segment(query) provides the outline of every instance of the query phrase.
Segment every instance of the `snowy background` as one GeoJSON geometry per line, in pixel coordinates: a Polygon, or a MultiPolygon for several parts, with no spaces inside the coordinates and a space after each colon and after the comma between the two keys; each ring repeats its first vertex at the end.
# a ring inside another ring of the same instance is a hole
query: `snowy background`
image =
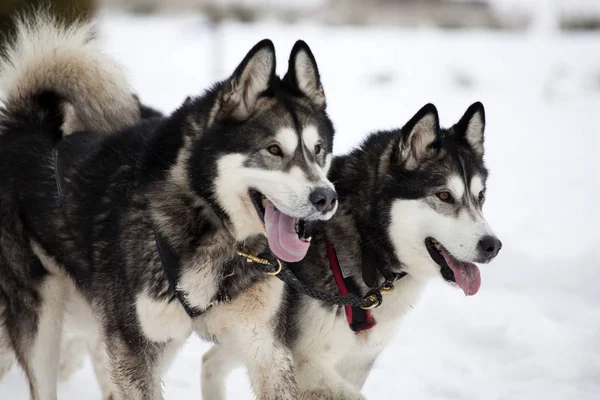
{"type": "MultiPolygon", "coordinates": [[[[229,74],[255,42],[269,36],[278,50],[278,71],[284,74],[290,49],[298,37],[307,41],[317,58],[326,92],[330,114],[337,128],[335,153],[346,152],[372,130],[402,126],[424,103],[433,102],[438,107],[443,126],[454,124],[470,104],[480,99],[487,109],[486,160],[491,171],[485,213],[505,246],[494,263],[482,267],[482,287],[478,295],[470,298],[440,282],[433,282],[408,318],[399,327],[396,338],[377,362],[364,390],[367,398],[380,399],[583,400],[600,398],[600,143],[600,33],[567,33],[554,30],[551,24],[537,23],[537,28],[518,33],[483,30],[452,31],[374,27],[328,27],[311,23],[284,24],[276,22],[239,23],[227,22],[214,26],[199,15],[141,16],[103,12],[99,20],[105,48],[127,67],[133,86],[146,103],[170,113],[187,95],[200,93],[205,87],[229,74]]],[[[164,382],[166,399],[200,399],[201,354],[210,346],[192,337],[174,362],[164,382]]],[[[72,380],[59,386],[59,400],[101,398],[88,361],[72,380]]],[[[0,384],[0,400],[29,398],[23,373],[15,367],[0,384]]],[[[230,399],[252,399],[244,370],[233,372],[228,387],[230,399]]]]}

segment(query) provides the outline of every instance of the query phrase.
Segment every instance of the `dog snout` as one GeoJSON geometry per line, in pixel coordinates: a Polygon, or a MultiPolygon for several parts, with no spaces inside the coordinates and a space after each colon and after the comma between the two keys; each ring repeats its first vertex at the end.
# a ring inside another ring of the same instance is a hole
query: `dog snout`
{"type": "Polygon", "coordinates": [[[490,261],[495,258],[502,247],[502,243],[496,236],[487,235],[482,238],[478,243],[479,249],[483,257],[486,261],[490,261]]]}
{"type": "Polygon", "coordinates": [[[337,202],[338,196],[336,191],[330,188],[326,187],[319,187],[314,189],[309,196],[309,200],[318,211],[325,214],[331,211],[335,208],[337,202]]]}

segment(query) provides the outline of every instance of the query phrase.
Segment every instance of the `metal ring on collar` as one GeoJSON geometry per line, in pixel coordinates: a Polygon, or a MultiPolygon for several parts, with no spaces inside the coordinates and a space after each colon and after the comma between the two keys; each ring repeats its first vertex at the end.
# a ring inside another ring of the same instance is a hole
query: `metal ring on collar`
{"type": "Polygon", "coordinates": [[[374,294],[371,294],[366,297],[365,296],[365,300],[369,301],[373,304],[366,306],[361,306],[361,309],[366,310],[374,309],[380,305],[381,305],[381,302],[378,297],[374,294]]]}

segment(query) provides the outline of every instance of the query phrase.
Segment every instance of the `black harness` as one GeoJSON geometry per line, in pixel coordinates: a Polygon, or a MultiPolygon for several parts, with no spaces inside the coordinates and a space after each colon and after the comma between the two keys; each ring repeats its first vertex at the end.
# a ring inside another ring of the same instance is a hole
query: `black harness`
{"type": "Polygon", "coordinates": [[[155,230],[155,241],[158,254],[160,259],[163,272],[171,290],[186,312],[192,319],[203,314],[207,309],[196,308],[189,305],[180,291],[175,284],[178,280],[179,261],[179,256],[174,252],[172,248],[162,236],[155,230]]]}
{"type": "MultiPolygon", "coordinates": [[[[248,252],[238,251],[238,255],[248,263],[253,265],[269,275],[276,276],[285,283],[297,291],[315,299],[329,303],[344,306],[350,327],[356,333],[372,328],[376,324],[371,314],[371,309],[378,307],[382,304],[382,294],[391,292],[394,288],[393,283],[406,275],[406,273],[394,274],[393,280],[387,280],[378,288],[369,290],[366,295],[361,296],[358,286],[350,279],[344,280],[343,287],[338,283],[340,294],[338,295],[310,288],[303,284],[287,266],[269,252],[256,256],[248,252]]],[[[155,230],[156,245],[164,275],[174,296],[180,303],[190,318],[198,317],[210,308],[203,309],[191,306],[185,299],[185,297],[177,287],[179,265],[180,259],[166,240],[155,230]]],[[[330,265],[335,276],[342,276],[337,255],[332,259],[329,248],[335,254],[333,247],[327,241],[330,265]],[[339,274],[335,272],[336,268],[339,274]]]]}

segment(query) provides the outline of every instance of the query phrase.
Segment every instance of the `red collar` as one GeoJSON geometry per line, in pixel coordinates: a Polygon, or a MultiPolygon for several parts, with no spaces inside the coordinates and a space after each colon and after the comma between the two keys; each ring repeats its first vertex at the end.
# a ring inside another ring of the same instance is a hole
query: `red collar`
{"type": "MultiPolygon", "coordinates": [[[[334,248],[325,237],[325,242],[327,249],[330,267],[339,290],[341,296],[346,296],[351,291],[360,295],[359,289],[351,277],[345,277],[339,264],[337,254],[334,248]]],[[[345,310],[348,323],[350,328],[357,334],[362,331],[370,329],[376,325],[376,322],[372,316],[371,310],[364,310],[359,307],[353,307],[346,304],[345,310]]]]}

